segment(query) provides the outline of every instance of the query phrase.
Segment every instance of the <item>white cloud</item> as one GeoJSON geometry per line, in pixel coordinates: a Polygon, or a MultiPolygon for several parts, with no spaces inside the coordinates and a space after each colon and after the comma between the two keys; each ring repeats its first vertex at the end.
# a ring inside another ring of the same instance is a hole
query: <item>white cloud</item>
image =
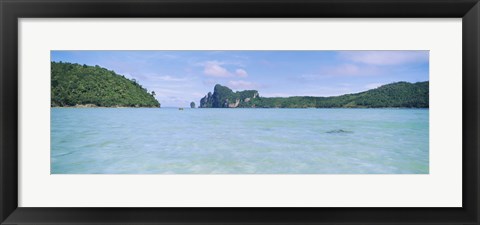
{"type": "Polygon", "coordinates": [[[237,76],[242,77],[247,77],[248,75],[248,74],[245,70],[241,69],[237,69],[235,72],[237,76]]]}
{"type": "Polygon", "coordinates": [[[259,85],[255,83],[241,80],[237,80],[235,81],[229,81],[227,86],[233,89],[243,89],[241,90],[248,89],[254,89],[258,87],[259,87],[259,85]]]}
{"type": "Polygon", "coordinates": [[[340,56],[345,59],[355,62],[373,65],[398,65],[402,64],[411,63],[428,62],[429,56],[429,51],[346,51],[344,52],[340,52],[340,56]]]}
{"type": "Polygon", "coordinates": [[[217,61],[208,61],[210,62],[206,62],[204,66],[204,71],[203,71],[205,75],[215,77],[229,77],[233,75],[225,68],[221,66],[223,64],[217,61]]]}
{"type": "Polygon", "coordinates": [[[243,69],[237,69],[233,72],[229,71],[225,66],[226,65],[240,65],[240,64],[232,62],[212,61],[209,61],[205,62],[196,64],[204,67],[203,73],[207,76],[214,77],[218,77],[222,78],[227,77],[232,77],[236,76],[240,77],[244,77],[248,76],[248,73],[243,69]]]}

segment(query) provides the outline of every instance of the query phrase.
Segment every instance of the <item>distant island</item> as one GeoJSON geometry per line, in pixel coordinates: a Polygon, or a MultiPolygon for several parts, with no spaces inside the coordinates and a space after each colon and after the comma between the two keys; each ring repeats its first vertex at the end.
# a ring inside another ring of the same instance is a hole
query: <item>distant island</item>
{"type": "Polygon", "coordinates": [[[299,96],[287,97],[260,97],[258,90],[247,90],[234,92],[227,87],[219,84],[215,85],[213,94],[210,92],[200,100],[200,108],[429,108],[429,81],[415,83],[403,82],[398,82],[385,85],[363,92],[330,97],[299,96]]]}
{"type": "Polygon", "coordinates": [[[61,62],[51,62],[51,106],[54,107],[160,107],[160,103],[155,98],[155,91],[150,93],[135,80],[130,80],[121,75],[117,74],[113,71],[97,66],[91,66],[61,62]]]}
{"type": "MultiPolygon", "coordinates": [[[[215,85],[213,93],[210,92],[201,99],[199,108],[429,108],[429,81],[411,83],[402,81],[385,85],[363,92],[329,97],[307,96],[277,97],[262,97],[257,90],[233,91],[229,88],[219,84],[215,85]]],[[[149,92],[134,79],[131,80],[110,70],[97,66],[90,66],[64,62],[51,62],[51,107],[160,107],[160,103],[155,98],[155,92],[149,92]]],[[[195,103],[191,102],[189,107],[196,108],[195,103]]]]}

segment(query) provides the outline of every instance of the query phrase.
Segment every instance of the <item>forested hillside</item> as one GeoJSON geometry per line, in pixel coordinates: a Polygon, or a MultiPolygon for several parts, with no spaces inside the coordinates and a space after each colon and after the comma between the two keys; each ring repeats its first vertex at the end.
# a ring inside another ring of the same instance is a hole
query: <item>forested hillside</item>
{"type": "Polygon", "coordinates": [[[200,100],[200,108],[224,108],[247,107],[252,107],[251,101],[258,96],[258,91],[254,90],[247,90],[239,92],[234,92],[227,87],[217,84],[214,88],[214,93],[209,92],[205,97],[200,100]]]}
{"type": "Polygon", "coordinates": [[[86,105],[102,107],[160,107],[160,103],[154,98],[155,92],[149,93],[146,88],[142,87],[139,83],[134,80],[130,80],[121,75],[116,74],[115,72],[98,66],[91,66],[61,62],[51,62],[51,107],[58,107],[79,106],[86,105]]]}
{"type": "Polygon", "coordinates": [[[412,108],[429,108],[429,81],[415,83],[400,82],[384,85],[380,87],[363,92],[332,97],[295,96],[291,97],[263,97],[259,96],[257,91],[253,90],[238,92],[234,92],[227,87],[219,85],[215,86],[213,94],[209,93],[200,101],[200,107],[205,108],[235,108],[239,107],[276,108],[387,108],[391,107],[412,108]]]}

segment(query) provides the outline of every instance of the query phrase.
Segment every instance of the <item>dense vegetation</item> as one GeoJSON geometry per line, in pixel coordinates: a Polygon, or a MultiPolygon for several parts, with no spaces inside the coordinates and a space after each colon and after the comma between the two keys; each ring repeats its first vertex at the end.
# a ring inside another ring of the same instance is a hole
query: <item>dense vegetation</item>
{"type": "Polygon", "coordinates": [[[242,107],[252,107],[251,100],[258,97],[258,91],[254,90],[247,90],[239,92],[234,92],[227,87],[217,84],[214,88],[214,93],[209,92],[205,97],[200,100],[200,108],[229,108],[242,107]]]}
{"type": "Polygon", "coordinates": [[[429,108],[429,81],[415,83],[400,82],[384,85],[378,88],[355,94],[349,94],[332,97],[315,97],[305,96],[283,97],[259,97],[258,92],[253,90],[238,92],[234,92],[228,88],[217,84],[214,89],[214,94],[208,93],[200,102],[200,107],[205,108],[247,107],[270,108],[378,108],[391,107],[414,108],[429,108]]]}
{"type": "Polygon", "coordinates": [[[154,98],[155,92],[148,93],[146,89],[139,84],[134,80],[130,80],[114,72],[98,66],[91,66],[60,62],[51,62],[51,106],[57,107],[87,105],[106,107],[160,107],[160,103],[154,98]]]}

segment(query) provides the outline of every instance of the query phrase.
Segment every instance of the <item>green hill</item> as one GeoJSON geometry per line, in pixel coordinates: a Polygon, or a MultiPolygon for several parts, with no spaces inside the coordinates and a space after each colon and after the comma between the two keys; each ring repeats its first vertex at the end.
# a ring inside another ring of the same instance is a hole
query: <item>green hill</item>
{"type": "Polygon", "coordinates": [[[258,91],[254,90],[247,90],[239,92],[234,92],[227,87],[217,84],[214,88],[214,93],[209,92],[205,97],[200,100],[200,108],[220,108],[249,107],[253,106],[249,102],[258,96],[258,91]]]}
{"type": "Polygon", "coordinates": [[[86,105],[104,107],[160,107],[160,103],[154,98],[154,92],[150,93],[134,80],[130,80],[121,75],[119,75],[114,72],[98,66],[91,66],[61,62],[51,62],[51,107],[58,107],[86,105]]]}
{"type": "Polygon", "coordinates": [[[258,92],[253,90],[238,92],[234,92],[227,87],[219,85],[215,86],[213,94],[209,93],[200,101],[200,108],[230,108],[243,107],[272,108],[385,108],[389,107],[408,108],[429,108],[429,81],[424,82],[411,83],[405,82],[398,82],[389,84],[363,92],[332,97],[315,97],[305,96],[283,97],[259,97],[258,92]]]}

